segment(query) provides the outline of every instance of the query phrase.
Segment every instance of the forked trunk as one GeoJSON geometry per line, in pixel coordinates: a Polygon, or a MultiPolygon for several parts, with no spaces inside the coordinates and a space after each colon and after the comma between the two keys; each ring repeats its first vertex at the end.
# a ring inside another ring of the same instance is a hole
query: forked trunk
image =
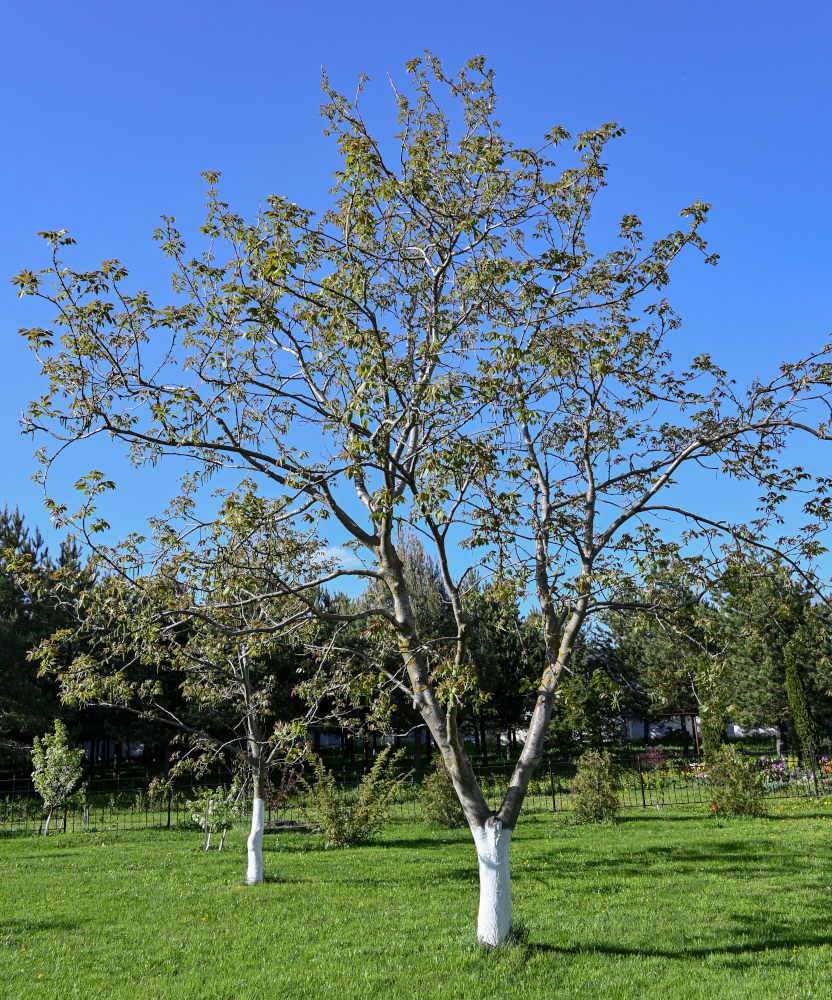
{"type": "Polygon", "coordinates": [[[262,848],[265,813],[265,800],[259,796],[259,782],[257,782],[252,810],[251,830],[247,842],[248,854],[247,885],[263,883],[263,855],[262,848]]]}
{"type": "Polygon", "coordinates": [[[496,817],[492,816],[480,827],[472,829],[479,863],[480,895],[478,917],[478,940],[486,946],[495,947],[507,942],[512,926],[512,914],[509,848],[513,831],[502,824],[496,817]]]}

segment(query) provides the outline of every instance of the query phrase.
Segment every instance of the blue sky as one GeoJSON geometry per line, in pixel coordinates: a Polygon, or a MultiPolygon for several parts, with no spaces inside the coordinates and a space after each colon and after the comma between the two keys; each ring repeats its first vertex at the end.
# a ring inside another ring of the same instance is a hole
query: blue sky
{"type": "MultiPolygon", "coordinates": [[[[830,63],[832,5],[806,2],[794,12],[771,2],[505,3],[486,2],[338,3],[98,3],[33,3],[4,6],[0,65],[5,154],[1,160],[0,305],[4,350],[0,374],[0,434],[5,461],[0,503],[19,505],[55,544],[33,475],[33,442],[19,437],[19,413],[38,391],[38,371],[16,330],[49,319],[30,300],[18,301],[7,279],[22,268],[46,266],[37,230],[66,228],[79,240],[71,263],[80,268],[115,255],[130,267],[140,288],[165,289],[166,266],[150,240],[160,212],[174,214],[187,235],[201,222],[204,169],[223,170],[223,194],[241,214],[251,214],[272,191],[314,208],[323,206],[337,161],[318,118],[321,66],[341,90],[352,93],[358,73],[369,74],[366,110],[379,132],[394,129],[395,114],[386,75],[402,80],[404,62],[429,47],[451,68],[482,52],[496,72],[504,131],[518,143],[533,144],[556,123],[575,131],[617,119],[628,132],[613,148],[605,212],[641,214],[652,236],[676,226],[678,210],[699,197],[714,204],[707,234],[722,263],[711,270],[692,257],[679,267],[668,295],[685,321],[677,346],[682,357],[707,350],[742,380],[821,346],[832,331],[830,166],[832,155],[830,63]]],[[[126,532],[157,505],[171,481],[166,471],[124,472],[114,451],[105,468],[123,484],[113,522],[118,533],[126,532]]],[[[99,463],[77,454],[77,473],[99,463]]],[[[824,452],[808,451],[805,460],[827,463],[824,452]]]]}

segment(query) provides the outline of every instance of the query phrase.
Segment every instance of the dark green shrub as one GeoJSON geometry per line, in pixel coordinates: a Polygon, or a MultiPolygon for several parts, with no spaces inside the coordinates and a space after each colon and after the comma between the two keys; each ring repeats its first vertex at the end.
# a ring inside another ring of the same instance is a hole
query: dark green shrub
{"type": "Polygon", "coordinates": [[[575,813],[581,818],[595,820],[615,817],[620,810],[619,789],[619,769],[608,752],[591,750],[583,754],[578,760],[576,774],[570,785],[571,801],[575,813]]]}
{"type": "Polygon", "coordinates": [[[793,716],[795,733],[802,753],[806,756],[813,756],[818,739],[816,730],[809,706],[804,685],[799,674],[794,656],[789,653],[785,659],[785,678],[787,697],[793,716]]]}
{"type": "Polygon", "coordinates": [[[435,822],[448,827],[462,826],[465,822],[465,817],[449,773],[443,759],[439,757],[435,769],[423,782],[420,797],[423,819],[427,822],[435,822]]]}
{"type": "Polygon", "coordinates": [[[384,826],[392,799],[409,775],[398,770],[397,766],[405,751],[401,749],[391,756],[392,747],[387,747],[378,756],[370,772],[364,776],[354,797],[349,797],[336,784],[333,773],[327,769],[320,757],[314,754],[310,757],[315,775],[314,784],[303,779],[302,783],[309,796],[306,812],[310,826],[327,838],[328,846],[340,847],[369,841],[384,826]]]}
{"type": "Polygon", "coordinates": [[[750,758],[744,759],[733,746],[726,745],[713,757],[708,765],[707,776],[711,802],[718,815],[733,815],[760,816],[765,814],[764,787],[764,774],[757,761],[750,758]]]}

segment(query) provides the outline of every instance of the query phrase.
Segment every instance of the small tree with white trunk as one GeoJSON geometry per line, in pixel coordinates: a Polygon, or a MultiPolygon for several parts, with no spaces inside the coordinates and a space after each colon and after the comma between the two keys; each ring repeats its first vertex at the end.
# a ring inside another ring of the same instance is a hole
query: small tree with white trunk
{"type": "MultiPolygon", "coordinates": [[[[217,173],[208,174],[207,245],[194,257],[170,218],[157,233],[162,250],[173,261],[175,302],[161,306],[128,286],[128,271],[118,260],[75,272],[61,258],[72,239],[62,232],[45,233],[54,259],[42,272],[24,271],[15,280],[21,294],[46,298],[57,307],[55,328],[25,331],[50,385],[28,412],[27,426],[58,438],[58,450],[99,433],[122,442],[137,465],[180,455],[190,471],[179,503],[192,505],[206,480],[222,490],[233,477],[246,477],[283,501],[268,530],[279,532],[310,521],[355,552],[339,569],[385,589],[386,598],[345,617],[393,638],[399,660],[375,665],[375,673],[407,696],[428,726],[445,761],[475,843],[481,883],[478,935],[489,946],[506,941],[512,924],[509,846],[533,772],[539,762],[556,692],[579,634],[591,616],[622,605],[621,584],[673,563],[693,590],[717,567],[720,540],[747,539],[762,544],[784,498],[808,489],[810,526],[790,558],[818,551],[814,539],[830,514],[826,484],[780,462],[793,430],[826,437],[831,359],[823,352],[740,388],[705,355],[674,371],[666,343],[679,322],[661,294],[674,259],[683,252],[705,253],[706,206],[698,201],[683,211],[684,226],[650,243],[636,215],[621,218],[610,251],[590,250],[588,221],[606,179],[605,145],[623,131],[611,123],[572,138],[557,126],[536,146],[516,146],[501,133],[491,72],[479,57],[450,77],[431,56],[408,64],[409,90],[393,89],[400,127],[394,143],[378,141],[365,120],[359,97],[350,101],[324,81],[326,126],[341,153],[330,208],[320,217],[277,195],[248,223],[219,199],[217,173]],[[476,685],[463,592],[471,571],[490,574],[512,599],[523,592],[538,599],[545,651],[525,741],[501,805],[492,810],[478,783],[458,727],[461,702],[476,685]],[[704,466],[760,487],[753,526],[730,524],[705,508],[691,509],[683,476],[704,466]],[[414,531],[435,558],[453,626],[440,637],[421,632],[401,553],[414,531]]],[[[89,497],[79,519],[92,531],[103,526],[95,508],[110,483],[96,472],[78,481],[89,497]]],[[[288,583],[288,591],[303,599],[307,584],[288,583]]],[[[73,518],[64,505],[52,503],[58,519],[73,518]]],[[[55,455],[44,450],[45,472],[55,455]]]]}
{"type": "MultiPolygon", "coordinates": [[[[315,713],[311,708],[306,718],[287,718],[287,707],[277,700],[269,659],[301,642],[309,621],[309,581],[318,579],[324,566],[314,534],[272,530],[276,506],[246,489],[227,497],[213,523],[201,523],[180,509],[176,515],[188,518],[188,531],[173,531],[170,518],[156,519],[151,537],[133,536],[115,548],[99,545],[85,573],[99,577],[76,608],[77,626],[55,633],[34,651],[45,672],[59,675],[64,702],[118,708],[172,728],[180,745],[171,773],[203,772],[218,754],[227,757],[253,804],[246,881],[251,884],[263,882],[263,837],[265,817],[265,783],[272,768],[299,762],[305,752],[306,726],[315,713]],[[173,698],[164,678],[174,679],[177,697],[173,698]],[[67,657],[66,651],[80,649],[82,653],[67,657]]],[[[70,602],[75,588],[67,577],[67,597],[70,602]]],[[[53,585],[58,600],[62,593],[60,582],[53,585]]]]}
{"type": "Polygon", "coordinates": [[[82,769],[83,749],[69,747],[67,729],[61,720],[55,720],[53,733],[45,733],[42,739],[34,738],[31,756],[33,766],[32,779],[35,788],[42,798],[47,812],[47,817],[43,832],[47,836],[54,811],[62,805],[73,791],[81,779],[82,769]]]}

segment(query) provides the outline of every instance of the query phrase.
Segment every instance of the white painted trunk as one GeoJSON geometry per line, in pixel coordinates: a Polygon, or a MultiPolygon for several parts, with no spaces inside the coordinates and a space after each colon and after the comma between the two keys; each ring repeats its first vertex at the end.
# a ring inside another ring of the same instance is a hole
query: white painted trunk
{"type": "Polygon", "coordinates": [[[50,808],[48,814],[43,832],[44,835],[48,835],[51,821],[54,809],[50,808]]]}
{"type": "Polygon", "coordinates": [[[479,864],[480,892],[478,919],[478,940],[489,947],[504,944],[512,928],[511,884],[510,879],[509,852],[512,830],[503,827],[501,822],[492,817],[483,826],[473,831],[479,864]]]}
{"type": "Polygon", "coordinates": [[[265,807],[265,799],[256,797],[253,801],[251,831],[247,841],[248,853],[247,885],[263,883],[263,861],[262,844],[264,827],[265,807]]]}

